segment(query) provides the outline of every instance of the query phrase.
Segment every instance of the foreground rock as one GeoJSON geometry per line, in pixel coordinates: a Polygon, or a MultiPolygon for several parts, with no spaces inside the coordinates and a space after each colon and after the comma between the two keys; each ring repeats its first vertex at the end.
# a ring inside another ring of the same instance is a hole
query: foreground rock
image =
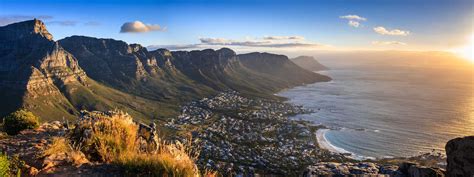
{"type": "Polygon", "coordinates": [[[11,161],[21,170],[21,176],[121,176],[122,170],[115,166],[106,164],[91,163],[85,158],[83,154],[75,155],[61,153],[57,153],[45,156],[43,153],[46,148],[52,144],[54,137],[62,136],[65,132],[62,122],[57,121],[42,124],[39,128],[32,130],[25,130],[14,136],[3,137],[0,141],[0,151],[15,159],[11,161]]]}
{"type": "Polygon", "coordinates": [[[406,162],[399,165],[383,165],[375,163],[370,162],[348,163],[322,162],[308,167],[302,176],[308,177],[319,176],[352,176],[356,175],[363,176],[389,176],[402,177],[406,176],[411,177],[445,177],[445,170],[438,168],[421,166],[415,163],[406,162]]]}
{"type": "Polygon", "coordinates": [[[468,136],[468,137],[452,139],[446,144],[447,164],[447,176],[452,177],[470,176],[474,176],[474,136],[468,136]]]}

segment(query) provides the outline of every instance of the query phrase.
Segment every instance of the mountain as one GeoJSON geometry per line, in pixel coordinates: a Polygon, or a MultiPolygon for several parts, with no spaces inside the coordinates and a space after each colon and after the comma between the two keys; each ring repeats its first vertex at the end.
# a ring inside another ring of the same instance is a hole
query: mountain
{"type": "Polygon", "coordinates": [[[78,36],[72,36],[58,41],[64,48],[72,53],[77,58],[79,63],[91,78],[106,85],[134,95],[145,97],[149,99],[160,101],[169,100],[177,100],[184,101],[180,98],[199,98],[205,95],[212,93],[212,89],[188,79],[170,63],[170,59],[167,54],[156,52],[150,52],[145,48],[137,44],[128,44],[122,41],[110,39],[99,39],[90,37],[78,36]]]}
{"type": "Polygon", "coordinates": [[[328,70],[329,68],[319,63],[314,57],[310,56],[300,56],[290,60],[293,62],[297,65],[307,70],[311,71],[315,71],[328,70]]]}
{"type": "Polygon", "coordinates": [[[139,118],[152,117],[158,112],[158,109],[170,107],[170,106],[160,102],[137,97],[119,91],[111,87],[107,87],[89,78],[73,55],[65,50],[59,43],[52,40],[52,36],[46,29],[44,23],[38,20],[31,20],[0,27],[0,96],[2,99],[0,111],[0,117],[20,108],[25,108],[33,112],[40,117],[43,121],[50,120],[59,120],[63,118],[74,118],[82,109],[91,110],[105,110],[118,108],[126,110],[139,118]]]}
{"type": "Polygon", "coordinates": [[[269,97],[276,98],[272,94],[286,88],[321,81],[329,81],[329,77],[310,72],[301,68],[293,63],[285,56],[266,53],[251,53],[238,55],[230,49],[226,48],[215,50],[210,49],[190,51],[172,51],[161,49],[150,51],[138,44],[128,44],[122,41],[111,39],[104,39],[82,36],[71,36],[55,42],[42,21],[34,20],[16,23],[0,27],[0,96],[6,99],[1,103],[0,117],[19,108],[26,108],[38,115],[44,120],[56,120],[64,118],[71,118],[79,114],[80,110],[106,110],[118,108],[128,112],[133,116],[146,121],[156,117],[161,120],[176,114],[180,104],[231,89],[249,96],[269,97]]]}
{"type": "Polygon", "coordinates": [[[20,107],[26,107],[40,111],[41,109],[50,110],[52,115],[64,113],[68,114],[73,109],[72,106],[61,92],[62,88],[72,85],[85,86],[87,78],[84,71],[80,68],[74,57],[63,49],[58,43],[53,41],[52,36],[41,21],[37,20],[22,22],[0,27],[0,97],[4,98],[1,104],[2,109],[1,111],[2,115],[12,111],[20,107]]]}
{"type": "Polygon", "coordinates": [[[304,83],[310,83],[320,80],[327,80],[327,77],[305,71],[290,62],[287,57],[278,55],[257,53],[238,55],[230,49],[226,48],[215,50],[210,49],[190,51],[178,51],[172,52],[165,49],[150,51],[137,44],[126,44],[125,42],[111,39],[101,39],[79,36],[73,36],[58,41],[62,46],[76,56],[80,64],[91,78],[117,88],[123,91],[153,99],[170,101],[174,100],[181,101],[187,101],[182,98],[199,98],[220,91],[231,89],[238,90],[245,93],[253,94],[274,92],[286,88],[304,83]],[[260,72],[269,69],[275,73],[286,72],[295,76],[306,75],[306,78],[291,79],[285,78],[277,78],[270,74],[260,72]],[[269,66],[272,62],[292,66],[288,68],[269,66]],[[286,83],[289,79],[293,83],[286,83]]]}

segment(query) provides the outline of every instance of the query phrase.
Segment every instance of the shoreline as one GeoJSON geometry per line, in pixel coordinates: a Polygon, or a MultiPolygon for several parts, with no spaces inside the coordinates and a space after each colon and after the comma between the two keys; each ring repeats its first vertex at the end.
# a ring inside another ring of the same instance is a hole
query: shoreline
{"type": "Polygon", "coordinates": [[[346,150],[342,148],[336,146],[330,143],[325,136],[325,134],[331,129],[322,128],[324,129],[318,129],[315,134],[317,141],[318,145],[321,149],[325,149],[333,153],[340,154],[347,154],[346,157],[356,160],[374,160],[377,158],[371,157],[369,157],[358,155],[352,152],[346,150]]]}

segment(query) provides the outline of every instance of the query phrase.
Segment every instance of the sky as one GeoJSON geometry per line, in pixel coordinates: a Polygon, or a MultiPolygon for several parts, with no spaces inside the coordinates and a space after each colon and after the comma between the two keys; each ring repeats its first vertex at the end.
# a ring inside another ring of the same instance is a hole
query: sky
{"type": "Polygon", "coordinates": [[[150,0],[141,1],[83,0],[41,0],[39,4],[37,0],[0,0],[0,26],[19,21],[35,18],[43,20],[56,40],[75,35],[80,35],[121,40],[131,43],[138,43],[151,49],[163,47],[180,50],[229,47],[238,51],[273,51],[316,50],[439,50],[445,51],[465,47],[472,40],[474,12],[472,0],[287,0],[228,0],[224,1],[210,0],[186,0],[172,1],[150,0]]]}

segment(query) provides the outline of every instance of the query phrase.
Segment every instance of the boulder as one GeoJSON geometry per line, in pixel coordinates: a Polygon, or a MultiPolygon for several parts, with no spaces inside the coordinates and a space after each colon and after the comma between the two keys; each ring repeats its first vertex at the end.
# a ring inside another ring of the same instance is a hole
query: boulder
{"type": "Polygon", "coordinates": [[[467,136],[469,137],[458,138],[450,140],[446,145],[445,150],[446,148],[447,162],[447,177],[465,177],[469,176],[470,177],[474,176],[474,136],[467,136]]]}
{"type": "Polygon", "coordinates": [[[410,162],[405,162],[399,165],[399,167],[398,172],[396,172],[394,173],[398,175],[402,174],[409,177],[443,177],[445,176],[445,172],[443,169],[434,167],[430,167],[420,166],[419,164],[410,162]]]}
{"type": "Polygon", "coordinates": [[[421,166],[416,166],[412,165],[408,170],[408,172],[407,176],[414,177],[444,177],[445,175],[443,170],[438,168],[434,168],[421,166]]]}

